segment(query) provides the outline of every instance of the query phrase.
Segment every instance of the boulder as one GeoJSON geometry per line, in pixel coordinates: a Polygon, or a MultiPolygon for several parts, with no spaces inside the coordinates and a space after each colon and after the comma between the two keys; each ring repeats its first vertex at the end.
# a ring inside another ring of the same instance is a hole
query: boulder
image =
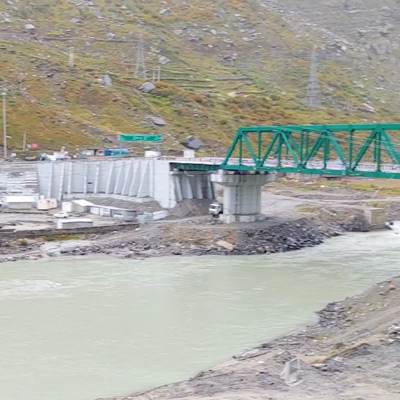
{"type": "Polygon", "coordinates": [[[105,86],[110,87],[112,86],[112,77],[111,79],[110,75],[106,74],[105,76],[104,74],[103,81],[105,86]]]}
{"type": "Polygon", "coordinates": [[[194,150],[200,150],[204,145],[204,143],[199,139],[192,137],[190,137],[183,143],[182,144],[189,149],[194,150]]]}
{"type": "Polygon", "coordinates": [[[234,245],[230,243],[223,240],[219,240],[216,244],[217,246],[225,249],[231,252],[232,251],[234,250],[234,245]]]}
{"type": "Polygon", "coordinates": [[[28,33],[33,34],[35,33],[36,27],[32,24],[26,24],[25,27],[25,29],[28,33]]]}
{"type": "Polygon", "coordinates": [[[371,113],[375,113],[376,111],[376,109],[374,107],[367,103],[363,103],[364,110],[371,113]]]}
{"type": "Polygon", "coordinates": [[[157,87],[151,82],[145,82],[138,88],[139,90],[145,93],[148,93],[155,89],[157,87]]]}
{"type": "Polygon", "coordinates": [[[171,9],[168,7],[166,8],[164,8],[159,11],[159,14],[163,16],[169,15],[171,13],[171,9]]]}
{"type": "Polygon", "coordinates": [[[166,124],[166,122],[161,118],[149,115],[146,118],[151,121],[156,125],[161,126],[165,126],[166,124]]]}
{"type": "Polygon", "coordinates": [[[165,65],[170,63],[170,59],[168,59],[168,58],[164,56],[160,56],[158,60],[161,65],[165,65]]]}

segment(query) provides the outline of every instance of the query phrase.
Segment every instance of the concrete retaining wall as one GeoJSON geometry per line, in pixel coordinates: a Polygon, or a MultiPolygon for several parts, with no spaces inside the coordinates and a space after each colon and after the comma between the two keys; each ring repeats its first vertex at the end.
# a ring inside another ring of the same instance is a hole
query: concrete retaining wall
{"type": "Polygon", "coordinates": [[[163,208],[170,209],[176,206],[181,200],[194,199],[213,198],[214,194],[209,174],[204,172],[191,174],[170,172],[170,161],[153,159],[121,159],[116,160],[82,161],[78,160],[70,161],[37,163],[40,188],[40,193],[50,198],[55,198],[60,200],[77,197],[90,197],[94,196],[111,197],[139,202],[154,200],[158,202],[163,208]]]}
{"type": "Polygon", "coordinates": [[[170,209],[176,206],[179,201],[190,199],[214,199],[214,192],[209,173],[205,172],[187,172],[171,171],[171,160],[126,158],[128,159],[106,159],[90,161],[80,160],[69,160],[56,162],[8,163],[0,163],[0,198],[9,195],[43,195],[47,198],[54,198],[60,201],[73,198],[92,197],[108,197],[139,202],[155,200],[164,208],[170,209]]]}

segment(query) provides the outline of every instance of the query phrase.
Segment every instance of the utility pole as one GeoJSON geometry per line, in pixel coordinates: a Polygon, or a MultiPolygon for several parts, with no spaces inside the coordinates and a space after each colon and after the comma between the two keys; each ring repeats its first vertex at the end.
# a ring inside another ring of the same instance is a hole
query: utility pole
{"type": "Polygon", "coordinates": [[[3,101],[3,153],[4,159],[5,161],[8,157],[7,150],[7,131],[6,112],[6,98],[7,94],[5,91],[2,93],[3,101]]]}
{"type": "Polygon", "coordinates": [[[354,109],[352,104],[348,98],[346,101],[345,109],[346,111],[351,113],[354,112],[354,109]]]}
{"type": "Polygon", "coordinates": [[[321,102],[319,89],[318,76],[318,57],[315,45],[311,57],[310,70],[310,74],[309,81],[307,87],[307,92],[305,100],[306,104],[312,107],[321,107],[321,102]]]}
{"type": "Polygon", "coordinates": [[[68,48],[69,58],[69,62],[68,64],[70,68],[74,67],[74,47],[70,47],[68,48]]]}
{"type": "Polygon", "coordinates": [[[140,35],[138,43],[137,51],[136,56],[136,67],[134,75],[135,78],[140,78],[147,79],[147,72],[145,64],[144,47],[145,47],[144,42],[143,35],[140,35]]]}
{"type": "Polygon", "coordinates": [[[161,67],[159,66],[157,66],[153,68],[153,74],[152,81],[155,82],[160,82],[161,78],[161,67]]]}
{"type": "Polygon", "coordinates": [[[28,133],[24,132],[23,141],[22,151],[26,151],[27,145],[27,134],[28,133]]]}

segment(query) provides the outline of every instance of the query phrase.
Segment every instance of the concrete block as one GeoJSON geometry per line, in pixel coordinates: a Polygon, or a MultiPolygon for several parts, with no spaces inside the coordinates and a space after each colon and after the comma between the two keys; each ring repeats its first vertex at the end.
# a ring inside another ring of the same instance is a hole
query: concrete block
{"type": "Polygon", "coordinates": [[[386,212],[384,208],[365,208],[364,210],[364,214],[367,221],[369,225],[371,230],[376,230],[385,229],[386,227],[386,212]]]}
{"type": "Polygon", "coordinates": [[[167,218],[169,214],[168,211],[164,210],[160,210],[162,211],[153,212],[153,220],[156,221],[161,220],[167,218]]]}
{"type": "Polygon", "coordinates": [[[237,221],[242,223],[253,222],[258,222],[266,220],[266,216],[262,214],[259,214],[255,215],[241,215],[237,216],[237,221]]]}
{"type": "Polygon", "coordinates": [[[60,219],[56,221],[57,229],[70,229],[81,228],[92,227],[94,222],[90,219],[86,218],[76,218],[74,219],[60,219]]]}
{"type": "Polygon", "coordinates": [[[52,199],[44,198],[44,196],[41,196],[37,203],[37,209],[43,211],[47,211],[51,209],[56,209],[57,207],[57,201],[56,199],[52,199]]]}
{"type": "Polygon", "coordinates": [[[237,221],[237,219],[235,215],[223,214],[221,215],[220,216],[220,220],[223,222],[229,224],[238,222],[237,221]]]}
{"type": "Polygon", "coordinates": [[[233,251],[234,249],[234,245],[230,243],[223,240],[221,240],[217,242],[216,245],[225,249],[229,251],[233,251]]]}
{"type": "Polygon", "coordinates": [[[139,215],[138,214],[137,219],[140,224],[149,224],[153,222],[153,214],[151,213],[145,213],[141,215],[139,215]]]}

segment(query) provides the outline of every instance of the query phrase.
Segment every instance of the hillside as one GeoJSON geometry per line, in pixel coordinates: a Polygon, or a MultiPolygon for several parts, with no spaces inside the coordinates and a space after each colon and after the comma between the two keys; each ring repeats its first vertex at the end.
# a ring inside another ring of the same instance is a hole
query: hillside
{"type": "Polygon", "coordinates": [[[191,135],[202,138],[206,144],[206,153],[222,155],[238,127],[248,125],[287,124],[382,121],[395,122],[399,105],[397,89],[400,85],[400,75],[395,69],[399,55],[398,44],[400,5],[394,0],[377,1],[335,0],[314,2],[290,0],[173,0],[162,2],[151,0],[9,0],[0,4],[0,79],[8,92],[8,127],[11,146],[15,149],[21,148],[24,131],[28,136],[28,143],[38,142],[43,149],[56,149],[65,144],[70,151],[77,145],[113,146],[119,133],[162,133],[166,139],[162,150],[167,153],[180,148],[179,142],[191,135]],[[143,35],[146,66],[150,78],[155,67],[161,66],[161,80],[150,94],[143,94],[137,88],[146,80],[133,78],[139,35],[143,35]],[[323,107],[314,109],[304,104],[309,73],[311,53],[314,45],[319,56],[318,74],[323,107]],[[75,61],[73,68],[68,65],[68,47],[74,47],[75,61]],[[157,128],[148,115],[163,118],[167,124],[157,128]],[[105,74],[111,78],[113,86],[107,86],[104,81],[105,74]]]}

